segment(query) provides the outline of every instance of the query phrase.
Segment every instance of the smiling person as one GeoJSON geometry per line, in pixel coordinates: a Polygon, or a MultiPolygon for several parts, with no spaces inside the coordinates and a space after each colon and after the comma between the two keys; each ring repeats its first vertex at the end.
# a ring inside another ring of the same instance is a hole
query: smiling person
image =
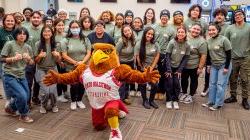
{"type": "Polygon", "coordinates": [[[211,23],[208,28],[208,34],[210,38],[207,40],[208,44],[208,52],[209,50],[207,62],[208,68],[208,72],[210,73],[209,94],[208,102],[206,104],[202,104],[202,106],[206,107],[210,107],[208,108],[213,111],[217,110],[222,107],[224,103],[225,93],[232,68],[231,59],[231,49],[232,49],[230,41],[225,37],[219,34],[220,30],[221,30],[220,26],[214,23],[211,23]]]}
{"type": "Polygon", "coordinates": [[[100,16],[99,19],[100,20],[102,20],[105,24],[105,32],[107,32],[111,37],[112,35],[112,33],[114,29],[114,24],[112,23],[115,19],[115,17],[113,13],[111,11],[107,10],[105,11],[103,11],[100,16]]]}
{"type": "Polygon", "coordinates": [[[169,109],[179,109],[178,101],[178,97],[180,93],[181,88],[180,87],[180,81],[183,69],[186,65],[188,58],[190,54],[190,47],[188,43],[187,42],[187,34],[186,29],[184,26],[180,26],[182,27],[177,28],[177,33],[175,37],[175,38],[170,41],[167,47],[166,55],[165,74],[165,82],[166,98],[166,108],[169,109]]]}
{"type": "Polygon", "coordinates": [[[143,20],[144,28],[148,27],[152,27],[155,23],[156,21],[155,12],[153,8],[150,8],[146,9],[146,10],[144,14],[143,20]]]}
{"type": "Polygon", "coordinates": [[[175,34],[175,32],[173,28],[168,23],[168,22],[170,18],[170,12],[166,9],[165,9],[161,11],[160,16],[160,23],[158,24],[154,24],[156,25],[152,27],[155,29],[155,41],[159,44],[160,50],[160,57],[158,63],[158,70],[161,75],[161,76],[158,87],[158,91],[156,94],[155,100],[156,99],[164,100],[163,99],[165,94],[164,81],[164,65],[165,65],[164,61],[167,48],[167,46],[170,40],[174,38],[175,34]]]}
{"type": "Polygon", "coordinates": [[[60,54],[56,49],[56,43],[54,37],[53,29],[49,26],[45,26],[42,28],[41,35],[41,41],[36,42],[36,49],[34,53],[36,65],[37,65],[36,72],[35,74],[36,80],[40,86],[40,98],[41,102],[40,113],[44,114],[48,110],[52,108],[52,112],[58,112],[57,101],[56,103],[57,99],[56,85],[54,84],[49,86],[45,86],[42,81],[47,71],[52,70],[56,70],[56,62],[59,62],[61,58],[60,54]],[[50,104],[49,106],[49,102],[50,100],[50,104]]]}
{"type": "Polygon", "coordinates": [[[112,36],[115,42],[116,44],[121,36],[121,29],[124,24],[124,15],[121,13],[117,13],[115,17],[115,25],[114,29],[112,33],[112,36]]]}
{"type": "Polygon", "coordinates": [[[136,42],[140,42],[143,34],[143,31],[144,27],[142,19],[139,17],[135,17],[132,24],[133,33],[134,33],[136,40],[136,42]]]}
{"type": "Polygon", "coordinates": [[[134,15],[132,11],[130,10],[126,10],[125,15],[124,13],[125,20],[125,24],[128,25],[132,26],[134,15]]]}
{"type": "MultiPolygon", "coordinates": [[[[88,38],[83,35],[80,27],[80,23],[78,21],[74,20],[72,21],[71,21],[69,25],[69,29],[66,38],[62,41],[61,45],[62,51],[62,58],[64,59],[66,67],[66,72],[72,71],[79,65],[83,63],[87,63],[90,58],[91,54],[91,44],[88,38]]],[[[71,107],[70,105],[71,110],[76,110],[77,106],[78,107],[82,109],[86,108],[82,101],[82,99],[84,92],[84,88],[82,84],[80,83],[72,83],[70,86],[70,93],[72,102],[71,103],[71,107]]]]}
{"type": "Polygon", "coordinates": [[[5,107],[5,112],[12,116],[17,116],[16,112],[17,110],[20,114],[19,120],[23,121],[24,122],[29,123],[33,122],[33,120],[29,115],[29,109],[28,104],[27,104],[30,97],[30,94],[28,85],[27,81],[25,77],[25,69],[26,65],[31,65],[35,63],[32,59],[33,55],[31,47],[27,44],[25,43],[28,39],[29,38],[29,34],[27,30],[23,27],[19,27],[14,30],[13,34],[14,40],[7,42],[3,48],[1,52],[1,54],[4,63],[3,68],[4,73],[3,78],[4,83],[7,90],[5,90],[6,95],[12,99],[9,104],[5,107]]]}
{"type": "Polygon", "coordinates": [[[31,22],[30,23],[31,15],[32,11],[33,13],[33,9],[32,9],[28,7],[26,8],[24,8],[23,11],[23,15],[25,16],[25,20],[22,22],[22,26],[28,28],[26,27],[30,26],[31,22]]]}
{"type": "Polygon", "coordinates": [[[15,22],[15,28],[23,26],[22,25],[22,21],[23,23],[24,19],[23,15],[19,12],[15,12],[14,14],[15,22]]]}
{"type": "Polygon", "coordinates": [[[178,27],[183,26],[184,22],[184,19],[183,12],[179,11],[175,11],[173,14],[173,22],[172,26],[174,29],[176,31],[178,27]]]}
{"type": "Polygon", "coordinates": [[[238,9],[234,11],[233,22],[234,24],[230,25],[226,30],[225,32],[225,36],[229,39],[232,45],[232,73],[230,77],[230,91],[231,97],[227,98],[224,103],[230,103],[237,102],[237,93],[238,79],[240,76],[242,95],[242,105],[244,109],[248,110],[250,109],[248,101],[249,93],[250,93],[249,89],[250,83],[249,78],[250,80],[250,55],[249,51],[250,37],[250,25],[246,23],[246,16],[243,10],[239,9],[238,9]]]}
{"type": "Polygon", "coordinates": [[[86,7],[84,7],[80,10],[80,14],[79,19],[80,20],[85,17],[90,16],[92,16],[90,14],[90,10],[86,7]]]}
{"type": "MultiPolygon", "coordinates": [[[[157,65],[160,55],[160,49],[158,43],[155,43],[155,32],[153,28],[152,27],[148,27],[144,30],[141,41],[136,43],[135,53],[137,61],[138,62],[137,69],[141,71],[145,71],[146,68],[150,68],[152,70],[157,69],[157,65]]],[[[150,95],[149,100],[146,93],[146,88],[147,84],[139,84],[138,87],[141,93],[142,98],[143,100],[143,104],[144,108],[148,109],[152,108],[149,106],[151,106],[156,109],[158,108],[158,105],[154,102],[156,91],[157,93],[157,83],[155,84],[151,83],[147,83],[151,86],[150,93],[150,95]]]]}
{"type": "Polygon", "coordinates": [[[182,93],[179,97],[179,101],[182,102],[189,104],[187,103],[192,103],[194,94],[196,94],[196,91],[198,87],[198,79],[199,75],[203,72],[203,68],[205,64],[206,60],[207,50],[207,43],[205,39],[201,36],[201,30],[202,28],[200,24],[196,23],[191,27],[190,31],[190,35],[187,39],[190,46],[190,55],[188,59],[187,63],[183,70],[182,75],[181,81],[182,93]],[[190,88],[189,86],[190,91],[188,95],[188,92],[187,92],[189,84],[189,77],[190,79],[190,88]]]}
{"type": "Polygon", "coordinates": [[[198,23],[201,24],[202,28],[201,32],[202,36],[204,36],[205,38],[207,29],[208,26],[206,22],[205,21],[201,19],[202,7],[200,5],[196,4],[193,5],[189,8],[188,17],[184,22],[184,26],[185,26],[188,32],[190,32],[190,30],[192,26],[194,23],[198,23]]]}
{"type": "MultiPolygon", "coordinates": [[[[119,57],[120,61],[121,64],[125,64],[129,65],[132,69],[135,69],[134,65],[135,65],[135,44],[135,38],[132,29],[129,25],[124,25],[121,30],[122,32],[121,36],[122,36],[117,43],[116,46],[117,53],[119,57]]],[[[125,104],[131,104],[131,102],[128,98],[130,89],[131,90],[135,90],[135,84],[123,83],[123,85],[121,86],[119,91],[121,99],[125,104]]]]}

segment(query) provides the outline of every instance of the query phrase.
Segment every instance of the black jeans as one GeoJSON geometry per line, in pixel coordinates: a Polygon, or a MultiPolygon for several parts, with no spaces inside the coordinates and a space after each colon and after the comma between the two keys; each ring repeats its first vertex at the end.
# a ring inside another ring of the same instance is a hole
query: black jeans
{"type": "Polygon", "coordinates": [[[165,69],[164,71],[165,65],[164,61],[165,55],[166,54],[160,54],[160,56],[157,66],[158,64],[158,69],[159,73],[161,76],[159,80],[158,88],[157,92],[165,94],[165,90],[164,85],[165,79],[164,81],[165,77],[164,79],[165,75],[164,74],[165,69]]]}
{"type": "Polygon", "coordinates": [[[70,93],[72,102],[82,101],[82,98],[85,90],[83,84],[79,83],[75,84],[72,84],[70,87],[70,93]]]}
{"type": "Polygon", "coordinates": [[[205,79],[204,90],[202,91],[206,91],[209,87],[209,85],[210,73],[207,72],[207,68],[206,66],[205,73],[205,79]]]}
{"type": "MultiPolygon", "coordinates": [[[[155,95],[157,91],[158,85],[159,84],[155,83],[157,84],[149,83],[151,87],[150,93],[149,102],[154,101],[155,95]]],[[[149,100],[148,99],[146,93],[146,88],[147,84],[139,84],[138,87],[141,93],[141,94],[143,101],[149,100]]]]}
{"type": "MultiPolygon", "coordinates": [[[[57,90],[58,96],[62,95],[62,92],[66,92],[67,90],[67,85],[63,84],[57,84],[57,90]]],[[[61,67],[57,64],[57,68],[59,73],[66,73],[66,69],[61,67]]]]}
{"type": "MultiPolygon", "coordinates": [[[[134,83],[130,84],[125,82],[124,81],[119,90],[119,92],[121,100],[128,99],[129,91],[134,90],[135,90],[135,84],[134,83]]],[[[134,68],[134,61],[129,62],[125,63],[121,62],[121,64],[124,64],[129,65],[133,70],[134,68]]]]}
{"type": "MultiPolygon", "coordinates": [[[[29,90],[30,91],[30,95],[32,95],[32,97],[33,98],[34,98],[38,99],[40,87],[38,83],[36,82],[35,78],[36,66],[34,65],[28,65],[27,67],[26,65],[25,72],[25,76],[28,82],[29,90]],[[32,88],[33,82],[34,80],[33,93],[34,94],[31,94],[32,93],[32,88]]],[[[28,102],[31,103],[31,98],[30,99],[29,97],[28,102]]]]}
{"type": "Polygon", "coordinates": [[[165,82],[166,98],[167,96],[166,100],[167,102],[170,101],[178,101],[178,97],[180,93],[180,80],[176,74],[174,74],[177,70],[177,68],[172,68],[172,75],[171,77],[167,77],[163,76],[165,77],[165,82]]]}
{"type": "Polygon", "coordinates": [[[187,92],[187,91],[189,83],[189,76],[190,78],[190,95],[193,96],[196,92],[198,85],[198,77],[199,75],[197,73],[197,68],[193,69],[183,69],[181,79],[181,83],[182,91],[185,95],[187,92]]]}

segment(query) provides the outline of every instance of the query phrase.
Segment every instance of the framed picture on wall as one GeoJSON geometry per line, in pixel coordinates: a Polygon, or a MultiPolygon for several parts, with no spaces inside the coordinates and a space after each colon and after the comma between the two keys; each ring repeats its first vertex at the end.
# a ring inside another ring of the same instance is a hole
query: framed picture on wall
{"type": "Polygon", "coordinates": [[[117,2],[117,0],[100,0],[100,2],[117,2]]]}
{"type": "Polygon", "coordinates": [[[171,0],[171,3],[190,3],[192,1],[190,0],[171,0]]]}
{"type": "Polygon", "coordinates": [[[137,0],[138,3],[156,3],[156,0],[137,0]]]}
{"type": "Polygon", "coordinates": [[[83,0],[66,0],[69,2],[83,2],[83,0]]]}

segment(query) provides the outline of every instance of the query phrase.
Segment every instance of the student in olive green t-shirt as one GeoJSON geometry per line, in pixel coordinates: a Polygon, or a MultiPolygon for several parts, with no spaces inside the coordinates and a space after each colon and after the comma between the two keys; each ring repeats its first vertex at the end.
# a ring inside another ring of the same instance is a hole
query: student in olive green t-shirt
{"type": "Polygon", "coordinates": [[[193,25],[190,30],[190,35],[188,38],[188,43],[190,46],[190,55],[188,58],[188,59],[187,63],[182,72],[181,84],[182,90],[182,95],[180,95],[179,101],[181,102],[188,103],[192,103],[194,94],[195,94],[198,87],[198,80],[199,74],[201,74],[203,70],[204,65],[206,61],[207,49],[207,43],[205,39],[200,35],[202,27],[201,26],[201,25],[196,23],[196,24],[193,25]],[[189,86],[190,91],[189,94],[187,92],[189,84],[189,77],[190,79],[190,88],[189,86]]]}
{"type": "MultiPolygon", "coordinates": [[[[69,30],[67,35],[65,39],[61,42],[62,54],[62,58],[64,59],[66,67],[66,71],[73,71],[78,65],[83,63],[87,63],[90,58],[91,54],[91,44],[88,38],[83,35],[80,27],[80,23],[78,21],[74,20],[69,24],[69,30]]],[[[76,110],[77,106],[82,109],[86,108],[85,107],[85,106],[82,102],[82,97],[84,93],[84,88],[82,84],[81,83],[77,83],[75,84],[71,84],[70,87],[71,101],[72,99],[71,106],[71,110],[76,110]]]]}
{"type": "Polygon", "coordinates": [[[231,97],[227,98],[224,103],[230,103],[237,102],[237,94],[238,78],[240,77],[242,93],[242,105],[244,109],[249,110],[250,108],[248,101],[249,94],[250,78],[250,26],[249,24],[245,22],[246,15],[242,9],[237,9],[239,10],[234,11],[234,15],[233,19],[235,24],[230,25],[226,30],[225,32],[225,36],[229,39],[232,45],[232,73],[230,77],[230,89],[231,97]]]}
{"type": "Polygon", "coordinates": [[[40,98],[41,102],[40,113],[45,113],[51,108],[52,108],[52,112],[58,112],[57,101],[57,93],[56,84],[50,85],[51,86],[46,86],[43,82],[43,78],[47,73],[50,70],[56,70],[56,62],[60,61],[60,54],[56,49],[56,44],[53,33],[53,29],[52,28],[48,26],[44,26],[42,29],[41,34],[42,34],[41,41],[38,41],[35,45],[35,51],[34,53],[36,65],[36,70],[35,77],[36,81],[40,86],[40,98]],[[49,100],[52,102],[49,106],[48,104],[49,100]]]}
{"type": "Polygon", "coordinates": [[[208,44],[208,59],[207,57],[208,72],[210,73],[209,94],[208,102],[204,104],[201,105],[208,108],[213,111],[217,110],[222,107],[224,103],[225,93],[227,86],[232,67],[231,60],[231,51],[232,47],[230,42],[225,36],[219,35],[220,30],[220,26],[216,24],[212,23],[209,26],[208,35],[211,37],[207,40],[208,44]]]}
{"type": "Polygon", "coordinates": [[[124,15],[121,13],[117,13],[115,17],[115,24],[112,34],[112,36],[114,40],[115,44],[117,43],[121,36],[121,29],[124,24],[124,15]]]}
{"type": "Polygon", "coordinates": [[[94,31],[94,25],[95,27],[94,19],[93,18],[89,16],[86,16],[80,19],[80,23],[82,28],[82,31],[85,36],[87,36],[92,32],[94,31]]]}
{"type": "Polygon", "coordinates": [[[145,9],[147,10],[145,11],[143,19],[144,29],[147,27],[153,27],[154,26],[156,21],[155,12],[153,8],[147,8],[149,9],[145,9]]]}
{"type": "Polygon", "coordinates": [[[160,16],[160,23],[156,24],[152,27],[155,29],[155,40],[158,44],[160,48],[160,57],[158,63],[158,67],[157,67],[159,72],[161,76],[158,86],[158,91],[157,91],[155,99],[158,99],[163,100],[165,94],[164,81],[164,62],[167,46],[170,40],[174,38],[175,34],[175,32],[173,28],[168,24],[168,22],[170,18],[170,12],[167,10],[165,9],[161,11],[160,16]]]}
{"type": "Polygon", "coordinates": [[[99,18],[99,20],[102,20],[105,24],[105,32],[109,34],[111,37],[114,29],[114,27],[115,25],[111,22],[113,22],[115,18],[114,14],[110,11],[108,10],[106,10],[102,12],[99,18]]]}
{"type": "MultiPolygon", "coordinates": [[[[122,36],[118,41],[116,45],[117,54],[119,55],[120,63],[129,65],[132,69],[134,69],[135,61],[136,61],[135,58],[135,38],[132,29],[129,25],[124,25],[122,28],[122,36]]],[[[131,92],[134,91],[135,93],[135,84],[123,83],[123,85],[121,86],[119,91],[121,99],[125,104],[131,104],[130,100],[128,99],[129,91],[131,92]]]]}
{"type": "Polygon", "coordinates": [[[136,43],[141,41],[142,36],[144,27],[143,24],[142,19],[139,17],[135,17],[133,21],[132,26],[133,31],[136,41],[136,43]]]}
{"type": "MultiPolygon", "coordinates": [[[[142,39],[141,41],[136,43],[135,53],[136,55],[138,65],[137,68],[138,70],[143,71],[150,66],[151,69],[156,69],[160,54],[160,49],[158,44],[154,42],[155,31],[154,30],[152,27],[146,27],[143,33],[142,39]]],[[[157,93],[157,84],[149,83],[151,87],[149,100],[147,97],[146,92],[146,85],[148,84],[140,84],[138,85],[143,101],[143,105],[146,109],[150,109],[151,107],[149,106],[151,106],[156,109],[158,108],[158,105],[154,102],[156,91],[157,93]]]]}
{"type": "Polygon", "coordinates": [[[32,60],[33,54],[31,48],[28,44],[24,43],[28,40],[29,35],[27,30],[23,27],[19,27],[14,30],[13,35],[13,36],[15,40],[7,42],[3,48],[1,53],[2,61],[4,62],[3,69],[4,72],[3,79],[5,90],[6,95],[12,99],[9,104],[5,107],[5,112],[13,116],[13,115],[17,116],[16,111],[18,111],[20,115],[19,120],[23,121],[24,122],[29,123],[33,122],[33,119],[28,115],[29,113],[29,108],[28,103],[30,96],[27,80],[25,77],[25,69],[26,65],[33,65],[34,61],[32,60]]]}
{"type": "Polygon", "coordinates": [[[178,97],[180,93],[180,80],[183,68],[186,66],[187,61],[190,54],[190,47],[186,40],[187,36],[186,29],[184,26],[177,28],[177,33],[175,38],[170,41],[167,47],[165,71],[165,89],[167,93],[166,96],[167,96],[166,101],[166,107],[169,109],[179,109],[178,101],[178,97]]]}

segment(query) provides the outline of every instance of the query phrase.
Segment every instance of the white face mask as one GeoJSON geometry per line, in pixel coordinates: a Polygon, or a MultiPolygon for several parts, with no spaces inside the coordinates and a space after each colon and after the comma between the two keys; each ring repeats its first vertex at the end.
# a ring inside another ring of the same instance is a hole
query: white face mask
{"type": "Polygon", "coordinates": [[[80,28],[73,28],[75,29],[70,29],[70,32],[74,35],[79,35],[80,31],[80,28]]]}

